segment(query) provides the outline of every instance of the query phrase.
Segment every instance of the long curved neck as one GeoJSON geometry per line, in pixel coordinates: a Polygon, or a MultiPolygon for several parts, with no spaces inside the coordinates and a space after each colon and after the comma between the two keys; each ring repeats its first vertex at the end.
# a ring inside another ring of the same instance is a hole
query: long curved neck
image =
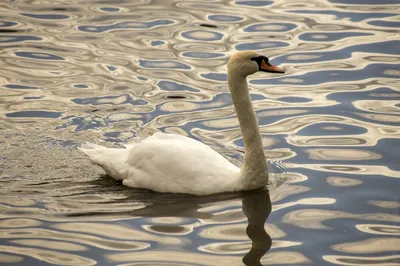
{"type": "Polygon", "coordinates": [[[244,159],[244,165],[241,171],[241,178],[244,184],[250,189],[259,187],[268,184],[268,168],[264,152],[263,146],[256,115],[253,107],[248,88],[246,77],[244,76],[228,70],[228,81],[233,103],[235,107],[237,114],[244,141],[245,154],[244,159]]]}

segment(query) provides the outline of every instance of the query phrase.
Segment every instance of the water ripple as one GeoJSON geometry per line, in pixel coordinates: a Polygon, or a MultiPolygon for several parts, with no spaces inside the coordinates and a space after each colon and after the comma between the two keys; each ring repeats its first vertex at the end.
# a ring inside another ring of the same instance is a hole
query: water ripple
{"type": "Polygon", "coordinates": [[[71,18],[67,15],[55,14],[41,14],[23,13],[19,13],[23,16],[24,16],[28,17],[43,20],[41,19],[48,20],[63,20],[71,18]]]}
{"type": "Polygon", "coordinates": [[[36,36],[24,35],[15,36],[11,35],[1,35],[0,38],[0,43],[7,43],[16,42],[33,41],[40,41],[43,39],[41,38],[36,36]]]}
{"type": "Polygon", "coordinates": [[[263,23],[261,24],[257,24],[249,26],[244,29],[245,32],[285,32],[290,31],[296,28],[297,26],[296,24],[288,23],[263,23]]]}
{"type": "Polygon", "coordinates": [[[143,60],[139,60],[139,64],[143,67],[146,68],[150,68],[169,69],[182,69],[187,70],[192,68],[188,65],[180,62],[172,61],[157,61],[143,60]]]}
{"type": "Polygon", "coordinates": [[[65,60],[63,57],[56,55],[48,53],[36,52],[30,52],[22,51],[20,52],[15,52],[15,55],[21,57],[29,58],[31,59],[48,60],[65,60]]]}
{"type": "Polygon", "coordinates": [[[76,265],[106,265],[110,264],[143,265],[322,265],[394,265],[398,260],[399,212],[398,198],[400,119],[398,13],[398,1],[386,0],[271,1],[266,0],[208,1],[156,1],[152,0],[82,1],[77,6],[65,0],[51,1],[0,1],[0,47],[0,147],[0,264],[30,265],[41,264],[76,265]],[[256,50],[287,71],[284,75],[259,73],[248,78],[251,99],[257,115],[270,173],[269,190],[196,197],[186,195],[164,194],[121,186],[108,177],[75,148],[86,141],[117,148],[160,131],[192,137],[210,146],[238,166],[243,165],[244,145],[227,83],[227,59],[237,50],[256,50]]]}
{"type": "Polygon", "coordinates": [[[84,32],[92,32],[99,33],[116,30],[131,29],[150,29],[163,26],[166,25],[170,25],[175,23],[174,21],[170,20],[153,20],[155,21],[143,22],[124,22],[103,26],[89,26],[81,25],[83,26],[78,26],[77,29],[84,32]]]}
{"type": "Polygon", "coordinates": [[[235,46],[235,49],[238,50],[261,50],[269,48],[269,49],[273,48],[277,48],[289,46],[289,44],[285,42],[253,42],[251,43],[243,43],[235,46]]]}
{"type": "Polygon", "coordinates": [[[194,31],[190,31],[184,32],[182,33],[182,37],[192,40],[201,41],[218,41],[222,39],[223,38],[223,34],[217,32],[201,30],[192,30],[194,31]]]}
{"type": "Polygon", "coordinates": [[[365,20],[375,18],[383,18],[395,16],[398,14],[394,13],[383,13],[361,12],[346,12],[334,10],[292,10],[288,12],[306,14],[314,14],[331,15],[335,16],[335,19],[342,20],[340,19],[345,19],[349,18],[351,21],[356,22],[364,21],[365,20]]]}
{"type": "Polygon", "coordinates": [[[208,19],[212,21],[223,22],[227,23],[228,22],[235,22],[240,21],[244,19],[243,17],[230,15],[220,14],[216,14],[214,15],[208,15],[208,19]]]}

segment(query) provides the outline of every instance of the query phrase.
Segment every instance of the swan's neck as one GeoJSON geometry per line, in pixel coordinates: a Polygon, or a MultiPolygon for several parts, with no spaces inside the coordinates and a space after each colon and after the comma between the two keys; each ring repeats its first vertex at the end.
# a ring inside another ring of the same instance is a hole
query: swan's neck
{"type": "Polygon", "coordinates": [[[268,168],[262,143],[262,139],[260,134],[256,115],[253,107],[248,88],[246,77],[228,71],[228,81],[233,101],[237,114],[241,130],[243,135],[245,152],[244,159],[244,165],[241,171],[240,180],[241,184],[248,189],[258,188],[268,184],[268,168]]]}

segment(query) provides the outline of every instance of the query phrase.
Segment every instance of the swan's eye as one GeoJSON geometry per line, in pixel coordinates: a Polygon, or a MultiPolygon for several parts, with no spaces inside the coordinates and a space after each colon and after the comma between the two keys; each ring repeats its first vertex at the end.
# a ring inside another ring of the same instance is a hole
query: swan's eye
{"type": "Polygon", "coordinates": [[[260,65],[261,60],[262,62],[262,58],[260,55],[259,57],[255,57],[251,58],[251,61],[256,61],[258,65],[259,63],[260,65]]]}
{"type": "Polygon", "coordinates": [[[267,57],[263,56],[257,56],[259,57],[255,57],[251,58],[251,61],[255,61],[258,65],[261,71],[261,67],[263,63],[265,64],[269,64],[269,59],[267,57]]]}
{"type": "Polygon", "coordinates": [[[267,57],[263,56],[257,56],[259,57],[255,57],[251,58],[251,61],[255,61],[258,64],[259,70],[260,71],[274,73],[286,73],[283,70],[269,63],[269,59],[267,57]]]}
{"type": "Polygon", "coordinates": [[[255,57],[251,58],[251,61],[256,61],[258,65],[259,63],[259,66],[264,59],[265,64],[266,63],[270,62],[269,61],[269,59],[267,57],[263,56],[257,56],[259,57],[255,57]]]}

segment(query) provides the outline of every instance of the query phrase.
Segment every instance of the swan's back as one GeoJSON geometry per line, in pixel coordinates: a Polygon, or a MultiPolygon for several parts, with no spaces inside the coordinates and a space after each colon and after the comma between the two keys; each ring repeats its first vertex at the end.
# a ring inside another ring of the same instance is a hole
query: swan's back
{"type": "Polygon", "coordinates": [[[178,135],[171,134],[157,133],[142,141],[130,145],[125,149],[108,149],[98,150],[99,155],[92,151],[83,150],[91,159],[95,163],[101,166],[106,172],[109,175],[115,179],[122,179],[125,186],[145,188],[161,192],[186,193],[201,195],[216,193],[226,191],[232,191],[236,190],[237,182],[239,177],[240,169],[231,163],[221,155],[206,145],[193,139],[178,135]]]}

